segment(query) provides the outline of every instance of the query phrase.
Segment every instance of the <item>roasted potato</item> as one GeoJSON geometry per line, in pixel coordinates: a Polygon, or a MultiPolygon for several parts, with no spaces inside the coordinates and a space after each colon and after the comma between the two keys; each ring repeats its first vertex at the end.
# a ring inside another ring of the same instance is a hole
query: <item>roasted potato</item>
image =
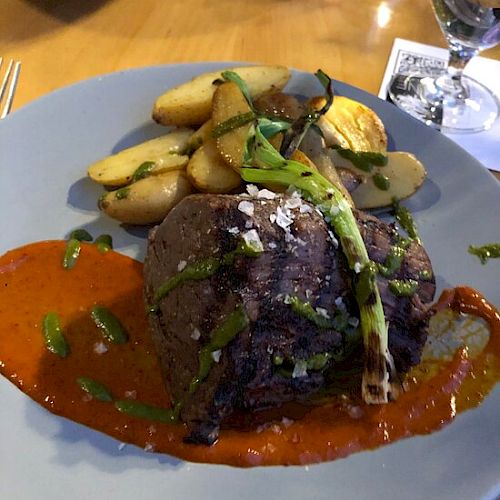
{"type": "Polygon", "coordinates": [[[350,169],[364,180],[351,194],[356,208],[365,209],[378,208],[391,205],[393,198],[404,199],[414,194],[424,181],[426,176],[426,170],[420,161],[412,154],[403,152],[387,152],[388,162],[386,166],[373,166],[372,172],[368,173],[357,168],[348,160],[339,155],[337,151],[330,150],[330,156],[335,166],[350,169]],[[374,177],[377,173],[386,177],[388,185],[386,190],[381,189],[374,183],[374,177]]]}
{"type": "Polygon", "coordinates": [[[126,223],[144,225],[162,221],[171,209],[186,196],[192,193],[193,189],[183,170],[175,170],[159,175],[145,178],[114,191],[106,193],[101,199],[99,203],[100,208],[108,215],[113,218],[126,223]]]}
{"type": "MultiPolygon", "coordinates": [[[[366,151],[386,153],[387,147],[387,137],[383,123],[375,112],[370,108],[359,102],[343,96],[335,96],[332,105],[324,117],[332,124],[334,128],[329,130],[324,134],[327,142],[327,146],[337,144],[355,151],[366,151]]],[[[325,101],[324,97],[315,97],[310,102],[315,109],[319,109],[324,105],[325,101]]]]}
{"type": "Polygon", "coordinates": [[[190,181],[198,190],[209,193],[227,193],[238,187],[241,183],[241,177],[224,162],[219,154],[214,140],[209,140],[197,149],[191,158],[187,166],[187,174],[190,181]]]}
{"type": "Polygon", "coordinates": [[[155,163],[152,173],[157,174],[172,170],[183,168],[189,159],[186,155],[180,154],[184,151],[193,132],[191,129],[178,129],[167,134],[121,151],[94,163],[88,167],[88,174],[92,180],[102,185],[117,186],[122,186],[127,184],[132,180],[132,176],[139,166],[145,162],[150,161],[155,163]]]}
{"type": "Polygon", "coordinates": [[[212,109],[212,99],[217,86],[214,82],[220,79],[222,71],[231,70],[237,73],[246,83],[252,96],[256,97],[260,95],[283,89],[290,77],[290,71],[284,66],[250,66],[244,67],[229,68],[200,75],[190,81],[170,89],[156,100],[152,114],[154,120],[161,124],[178,126],[199,125],[207,121],[210,117],[212,109]]]}
{"type": "Polygon", "coordinates": [[[203,144],[212,138],[213,123],[211,118],[209,119],[194,132],[190,138],[187,145],[187,150],[191,152],[191,154],[203,144]]]}
{"type": "MultiPolygon", "coordinates": [[[[213,97],[212,118],[214,127],[218,127],[225,123],[229,120],[239,116],[253,114],[252,110],[237,84],[233,82],[228,82],[219,86],[216,90],[213,97]]],[[[222,159],[230,166],[237,171],[242,167],[245,146],[252,122],[241,125],[216,138],[217,149],[222,159]]]]}

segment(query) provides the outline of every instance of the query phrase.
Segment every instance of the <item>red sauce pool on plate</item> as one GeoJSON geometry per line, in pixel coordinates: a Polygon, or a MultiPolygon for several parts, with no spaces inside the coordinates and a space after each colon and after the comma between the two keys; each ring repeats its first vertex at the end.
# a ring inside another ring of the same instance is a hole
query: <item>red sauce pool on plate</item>
{"type": "Polygon", "coordinates": [[[151,451],[166,453],[191,461],[241,466],[306,464],[337,459],[357,451],[371,449],[417,434],[427,434],[452,421],[458,412],[478,405],[500,378],[500,318],[497,311],[476,291],[463,286],[445,293],[437,305],[482,316],[490,323],[491,335],[485,350],[474,360],[468,359],[466,350],[459,351],[452,361],[443,363],[437,374],[424,382],[411,379],[408,390],[394,403],[377,406],[332,401],[322,406],[304,409],[300,418],[295,420],[278,418],[273,422],[246,430],[222,429],[218,443],[210,447],[182,443],[186,428],[181,424],[170,425],[131,417],[117,411],[112,403],[90,398],[76,383],[77,378],[85,376],[104,383],[116,399],[132,399],[159,407],[167,407],[170,400],[162,381],[160,369],[149,334],[142,296],[142,264],[115,252],[99,253],[94,245],[82,244],[82,251],[74,268],[66,271],[61,264],[66,242],[48,241],[31,244],[9,252],[0,258],[0,372],[29,396],[50,411],[110,435],[122,442],[131,443],[151,451]],[[90,311],[96,303],[107,307],[122,321],[130,336],[129,343],[122,345],[111,344],[104,340],[90,316],[90,311]],[[69,356],[62,358],[48,351],[44,345],[41,327],[42,318],[49,311],[57,312],[71,349],[69,356]]]}

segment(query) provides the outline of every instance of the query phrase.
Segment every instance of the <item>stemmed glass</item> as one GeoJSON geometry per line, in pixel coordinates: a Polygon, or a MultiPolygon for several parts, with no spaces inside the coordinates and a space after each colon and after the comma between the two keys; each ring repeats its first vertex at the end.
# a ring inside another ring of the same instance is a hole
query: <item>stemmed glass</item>
{"type": "Polygon", "coordinates": [[[462,74],[467,63],[482,50],[493,47],[500,42],[500,8],[492,8],[493,3],[500,7],[500,0],[432,0],[435,15],[449,45],[449,58],[447,71],[442,75],[435,77],[419,75],[395,75],[389,86],[389,95],[396,105],[427,124],[445,132],[458,133],[476,132],[490,128],[500,113],[500,104],[498,98],[486,87],[472,78],[462,74]]]}

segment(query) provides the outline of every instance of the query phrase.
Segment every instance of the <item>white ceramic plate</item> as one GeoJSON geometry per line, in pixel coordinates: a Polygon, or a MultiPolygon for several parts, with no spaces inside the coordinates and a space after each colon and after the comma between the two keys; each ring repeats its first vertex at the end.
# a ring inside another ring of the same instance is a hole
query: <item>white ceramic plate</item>
{"type": "MultiPolygon", "coordinates": [[[[482,406],[458,416],[455,422],[432,435],[404,440],[375,451],[359,453],[339,461],[307,467],[276,467],[247,469],[187,463],[168,456],[148,454],[130,445],[120,450],[118,441],[47,412],[0,376],[0,498],[5,500],[46,499],[220,499],[309,499],[449,499],[496,498],[500,493],[500,386],[490,394],[482,406]]],[[[141,259],[145,248],[144,231],[129,232],[96,211],[96,202],[100,189],[85,178],[86,165],[108,154],[161,133],[162,129],[149,120],[152,103],[164,90],[199,73],[225,66],[221,63],[153,67],[112,74],[57,91],[17,111],[0,124],[0,253],[31,241],[66,237],[71,228],[86,227],[92,234],[111,233],[118,250],[141,259]]],[[[358,89],[338,82],[336,91],[367,103],[381,115],[390,136],[390,148],[415,152],[428,168],[429,179],[408,204],[415,216],[438,278],[438,287],[467,283],[479,289],[496,304],[500,304],[500,261],[492,261],[485,267],[466,252],[469,243],[481,244],[500,240],[500,186],[490,173],[450,140],[399,112],[396,108],[358,89]]],[[[289,90],[307,95],[322,91],[312,76],[296,72],[289,90]]]]}

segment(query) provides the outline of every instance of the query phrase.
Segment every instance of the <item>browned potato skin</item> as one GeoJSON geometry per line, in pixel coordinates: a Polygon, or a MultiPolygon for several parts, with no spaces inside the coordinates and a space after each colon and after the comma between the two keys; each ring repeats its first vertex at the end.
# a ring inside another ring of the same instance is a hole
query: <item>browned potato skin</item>
{"type": "MultiPolygon", "coordinates": [[[[212,112],[212,121],[215,127],[234,117],[253,112],[237,84],[233,82],[228,82],[219,86],[214,94],[212,112]]],[[[252,124],[249,123],[232,130],[217,138],[216,143],[217,148],[222,159],[232,168],[237,171],[241,168],[243,161],[244,147],[252,124]]]]}
{"type": "Polygon", "coordinates": [[[207,121],[210,117],[212,109],[212,97],[218,86],[212,82],[221,78],[221,72],[228,70],[233,71],[240,75],[247,84],[251,95],[255,98],[261,95],[278,91],[284,88],[291,75],[289,69],[283,66],[258,66],[236,67],[202,74],[187,82],[173,88],[157,98],[154,106],[152,115],[154,120],[161,124],[181,126],[190,125],[199,125],[207,121]]]}
{"type": "Polygon", "coordinates": [[[120,199],[117,195],[118,190],[107,193],[100,201],[100,208],[111,217],[125,223],[141,225],[146,225],[162,221],[169,211],[186,196],[194,192],[183,170],[177,170],[158,175],[145,178],[134,183],[125,188],[127,194],[120,199]]]}
{"type": "Polygon", "coordinates": [[[196,189],[208,193],[228,193],[239,187],[241,183],[241,176],[233,170],[221,159],[214,140],[209,140],[197,149],[189,161],[187,168],[187,174],[190,181],[196,189]]]}

